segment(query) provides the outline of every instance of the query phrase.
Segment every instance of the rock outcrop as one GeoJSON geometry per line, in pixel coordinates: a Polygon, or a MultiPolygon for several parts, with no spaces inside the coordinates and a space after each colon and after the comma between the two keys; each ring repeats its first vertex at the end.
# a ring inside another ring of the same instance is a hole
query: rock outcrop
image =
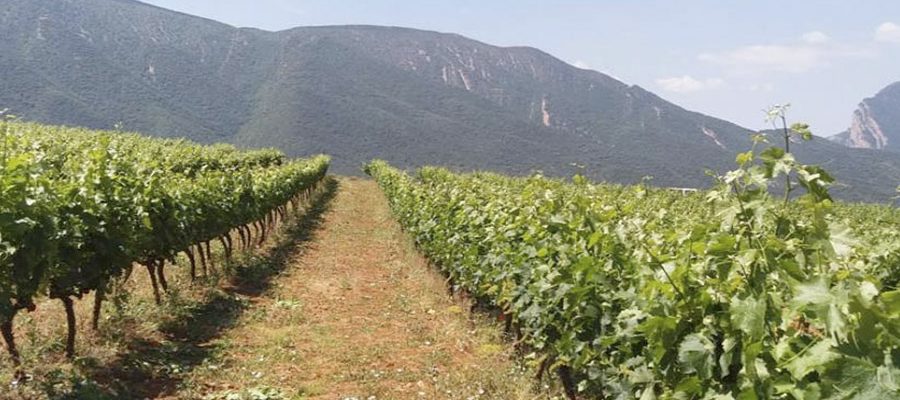
{"type": "Polygon", "coordinates": [[[851,126],[847,131],[832,137],[832,140],[849,147],[892,151],[900,153],[900,82],[891,85],[879,92],[876,96],[863,100],[853,115],[851,126]]]}

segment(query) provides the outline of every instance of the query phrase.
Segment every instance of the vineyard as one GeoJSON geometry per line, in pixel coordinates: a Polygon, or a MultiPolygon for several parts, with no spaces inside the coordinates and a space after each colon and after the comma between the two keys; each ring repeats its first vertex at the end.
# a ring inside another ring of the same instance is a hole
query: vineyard
{"type": "Polygon", "coordinates": [[[148,272],[156,303],[161,303],[161,292],[168,289],[166,270],[183,253],[191,280],[215,268],[210,243],[219,242],[227,260],[236,252],[261,245],[289,213],[295,212],[325,176],[330,160],[324,156],[291,162],[275,150],[241,151],[228,145],[202,146],[184,141],[152,139],[132,134],[91,131],[0,121],[0,302],[0,326],[6,346],[15,366],[21,362],[12,324],[20,310],[33,311],[39,298],[59,300],[66,312],[67,334],[65,352],[69,358],[75,357],[76,319],[72,301],[94,291],[93,329],[97,330],[104,297],[139,266],[148,272]]]}
{"type": "Polygon", "coordinates": [[[576,175],[573,184],[541,177],[511,178],[488,173],[456,174],[440,168],[422,168],[412,176],[377,160],[366,167],[386,194],[396,217],[424,254],[445,273],[453,287],[474,297],[481,304],[501,311],[520,348],[540,358],[538,376],[555,371],[570,397],[621,399],[892,399],[900,396],[900,212],[889,206],[835,205],[827,194],[831,178],[820,168],[796,163],[788,152],[774,147],[738,156],[739,168],[720,178],[716,190],[687,195],[669,190],[588,183],[576,175]],[[773,193],[773,182],[783,183],[789,190],[773,193]]]}
{"type": "MultiPolygon", "coordinates": [[[[274,238],[322,192],[330,160],[326,155],[292,161],[276,150],[243,151],[229,145],[204,146],[186,141],[14,122],[0,122],[0,326],[17,386],[29,380],[36,361],[55,348],[76,366],[71,385],[45,391],[39,383],[20,393],[62,393],[76,399],[89,379],[156,380],[129,393],[128,382],[107,383],[103,398],[152,397],[197,398],[422,398],[427,388],[435,398],[497,399],[552,398],[559,391],[570,399],[888,399],[900,397],[900,213],[892,206],[836,203],[828,193],[833,180],[823,168],[797,163],[789,152],[790,134],[786,131],[786,149],[763,145],[737,157],[738,168],[716,179],[715,189],[699,192],[593,183],[578,175],[570,181],[535,176],[518,178],[488,173],[461,174],[430,166],[410,174],[377,160],[364,167],[375,182],[344,178],[345,189],[320,241],[297,262],[299,249],[284,246],[279,263],[302,271],[282,278],[271,293],[256,291],[246,319],[235,312],[211,334],[184,345],[193,350],[210,347],[220,334],[222,353],[188,361],[182,369],[162,343],[140,342],[132,356],[150,372],[99,368],[79,357],[76,300],[89,297],[91,340],[115,354],[121,333],[99,333],[105,301],[113,299],[120,314],[122,293],[142,284],[142,296],[165,313],[186,314],[169,318],[188,332],[206,329],[190,307],[215,317],[228,302],[178,308],[182,282],[202,286],[274,238]],[[66,325],[62,345],[23,355],[17,337],[37,344],[36,323],[27,316],[56,303],[62,306],[58,323],[66,325]],[[293,397],[277,387],[299,376],[298,364],[330,372],[303,378],[327,389],[296,389],[293,397]],[[496,315],[505,327],[504,346],[479,335],[478,314],[496,315]],[[396,236],[410,237],[412,253],[420,252],[441,272],[430,278],[396,236]],[[156,370],[142,353],[155,347],[165,349],[156,370]],[[247,389],[248,364],[254,367],[250,381],[272,385],[247,389]],[[17,315],[29,323],[28,333],[17,332],[17,315]],[[544,382],[557,381],[536,390],[526,382],[544,382]],[[459,313],[460,305],[488,313],[459,313]],[[172,381],[185,382],[179,387],[156,387],[172,381]],[[442,293],[445,278],[454,296],[442,293]],[[365,384],[350,387],[347,375],[365,384]],[[232,355],[239,360],[213,364],[232,355]],[[222,386],[221,396],[206,393],[222,386]]],[[[174,336],[155,327],[142,331],[164,342],[174,336]]],[[[326,213],[323,203],[306,223],[326,213]]],[[[218,294],[243,305],[244,297],[218,294]]],[[[154,314],[133,312],[132,321],[154,314]]]]}

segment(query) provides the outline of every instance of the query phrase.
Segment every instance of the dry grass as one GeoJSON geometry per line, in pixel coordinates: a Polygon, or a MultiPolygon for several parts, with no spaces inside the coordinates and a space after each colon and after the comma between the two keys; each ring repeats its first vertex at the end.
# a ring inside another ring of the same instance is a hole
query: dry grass
{"type": "MultiPolygon", "coordinates": [[[[28,369],[36,379],[11,391],[11,397],[97,398],[306,399],[552,399],[556,391],[536,386],[533,369],[517,362],[510,344],[502,338],[502,328],[487,315],[468,313],[469,305],[464,299],[450,298],[443,278],[421,258],[391,216],[385,200],[374,182],[345,178],[293,228],[282,234],[265,255],[246,259],[232,280],[192,289],[182,277],[164,308],[153,305],[144,274],[135,274],[132,293],[119,310],[109,305],[100,334],[90,334],[86,326],[79,329],[79,359],[71,364],[62,358],[61,343],[64,333],[61,305],[43,304],[40,311],[17,319],[19,338],[28,369]]],[[[78,305],[79,323],[88,321],[90,298],[78,305]]],[[[0,363],[0,378],[11,381],[9,365],[0,363]]]]}
{"type": "Polygon", "coordinates": [[[450,298],[444,280],[415,251],[390,214],[385,200],[374,182],[346,179],[314,242],[292,261],[292,266],[271,292],[259,299],[257,312],[247,315],[218,343],[225,348],[216,368],[193,371],[191,388],[178,395],[185,397],[196,397],[212,389],[224,394],[237,393],[248,386],[278,388],[286,397],[317,399],[517,399],[551,398],[535,391],[531,371],[511,361],[510,347],[501,337],[501,328],[484,316],[468,314],[469,305],[462,300],[450,298]]]}

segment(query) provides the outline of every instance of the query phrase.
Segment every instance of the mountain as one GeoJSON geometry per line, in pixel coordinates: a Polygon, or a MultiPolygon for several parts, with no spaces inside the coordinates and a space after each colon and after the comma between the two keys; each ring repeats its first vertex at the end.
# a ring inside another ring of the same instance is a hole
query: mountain
{"type": "Polygon", "coordinates": [[[865,99],[861,102],[858,108],[853,114],[851,128],[831,138],[835,141],[849,147],[885,150],[900,153],[900,82],[896,82],[883,89],[873,97],[865,99]]]}
{"type": "MultiPolygon", "coordinates": [[[[750,148],[749,131],[735,124],[681,108],[640,87],[623,83],[599,72],[576,68],[532,47],[496,47],[457,35],[400,28],[365,26],[304,27],[278,32],[239,28],[129,0],[0,0],[0,107],[28,120],[110,129],[116,124],[153,135],[185,137],[202,142],[229,142],[244,146],[276,146],[294,157],[322,152],[335,156],[334,172],[356,174],[362,162],[381,157],[399,166],[442,165],[460,169],[487,169],[522,175],[538,169],[549,175],[566,176],[579,171],[599,180],[634,183],[649,175],[656,186],[699,187],[712,183],[705,170],[723,171],[733,167],[735,154],[750,148]]],[[[823,139],[795,146],[802,161],[822,163],[845,184],[836,193],[845,199],[889,201],[900,178],[900,155],[849,149],[823,139]]]]}

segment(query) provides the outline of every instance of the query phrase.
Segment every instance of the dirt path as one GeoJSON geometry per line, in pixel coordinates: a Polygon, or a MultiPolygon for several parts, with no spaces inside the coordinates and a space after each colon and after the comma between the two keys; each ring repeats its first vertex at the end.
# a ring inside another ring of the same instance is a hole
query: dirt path
{"type": "Polygon", "coordinates": [[[173,398],[248,396],[251,392],[304,399],[525,399],[548,398],[534,394],[531,373],[510,360],[510,346],[499,337],[500,327],[483,316],[471,315],[464,301],[449,298],[443,280],[418,254],[393,220],[383,195],[373,182],[355,179],[340,179],[337,194],[309,242],[289,260],[286,268],[267,292],[248,300],[252,303],[231,328],[207,345],[219,350],[190,372],[173,398]]]}

